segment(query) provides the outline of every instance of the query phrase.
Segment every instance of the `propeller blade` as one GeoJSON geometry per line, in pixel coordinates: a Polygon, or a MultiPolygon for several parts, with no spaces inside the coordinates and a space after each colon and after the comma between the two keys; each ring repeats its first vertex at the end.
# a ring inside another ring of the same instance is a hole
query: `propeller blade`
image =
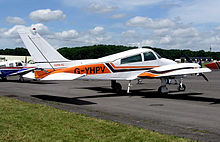
{"type": "Polygon", "coordinates": [[[208,83],[208,78],[202,73],[200,73],[199,76],[202,76],[208,83]]]}

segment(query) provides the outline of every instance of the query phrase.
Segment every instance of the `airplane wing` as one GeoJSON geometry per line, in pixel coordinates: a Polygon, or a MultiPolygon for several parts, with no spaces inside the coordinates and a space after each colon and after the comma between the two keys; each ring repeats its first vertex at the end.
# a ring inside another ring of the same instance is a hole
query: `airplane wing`
{"type": "Polygon", "coordinates": [[[211,70],[207,68],[200,68],[200,65],[193,63],[178,63],[180,64],[170,65],[166,65],[159,67],[154,68],[139,75],[138,77],[143,78],[155,78],[170,77],[181,76],[191,74],[199,74],[207,72],[211,72],[211,70]]]}
{"type": "Polygon", "coordinates": [[[62,72],[60,73],[53,73],[41,79],[42,80],[72,80],[85,76],[85,74],[81,74],[67,73],[62,72]]]}
{"type": "Polygon", "coordinates": [[[10,76],[23,75],[35,70],[37,68],[24,68],[16,72],[9,75],[10,76]]]}

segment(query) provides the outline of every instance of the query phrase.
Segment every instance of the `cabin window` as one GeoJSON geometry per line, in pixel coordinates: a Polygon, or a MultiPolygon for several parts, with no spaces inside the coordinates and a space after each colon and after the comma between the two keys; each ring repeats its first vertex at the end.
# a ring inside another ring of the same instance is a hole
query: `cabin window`
{"type": "Polygon", "coordinates": [[[16,66],[22,66],[22,63],[20,62],[16,62],[16,66]]]}
{"type": "Polygon", "coordinates": [[[147,52],[145,53],[144,54],[144,61],[155,60],[156,60],[156,56],[151,52],[147,52]]]}
{"type": "Polygon", "coordinates": [[[13,67],[13,63],[9,63],[9,67],[13,67]]]}
{"type": "Polygon", "coordinates": [[[0,65],[0,68],[2,68],[6,67],[6,65],[0,65]]]}
{"type": "Polygon", "coordinates": [[[136,62],[142,62],[142,59],[141,54],[137,54],[139,55],[132,56],[125,58],[121,59],[121,64],[131,63],[136,62]]]}

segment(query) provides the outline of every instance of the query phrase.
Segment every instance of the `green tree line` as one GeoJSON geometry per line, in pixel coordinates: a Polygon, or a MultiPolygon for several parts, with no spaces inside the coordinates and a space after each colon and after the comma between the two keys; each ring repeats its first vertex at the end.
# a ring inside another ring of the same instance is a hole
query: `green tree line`
{"type": "MultiPolygon", "coordinates": [[[[103,57],[109,55],[127,50],[133,49],[138,47],[115,46],[117,45],[92,45],[94,46],[89,46],[77,47],[71,48],[65,47],[58,49],[58,53],[59,52],[65,57],[71,60],[88,59],[93,59],[103,57]]],[[[172,59],[178,59],[178,58],[186,56],[191,57],[211,57],[215,60],[220,60],[220,52],[206,52],[203,50],[195,51],[187,50],[183,50],[175,49],[167,50],[159,48],[145,47],[142,48],[148,48],[152,49],[162,56],[162,57],[172,59]]],[[[20,47],[21,48],[9,49],[0,49],[0,55],[13,55],[24,56],[28,56],[30,55],[27,50],[28,49],[24,48],[20,47]]]]}
{"type": "Polygon", "coordinates": [[[18,47],[19,48],[11,49],[6,48],[8,49],[0,49],[0,55],[9,55],[24,56],[29,56],[30,55],[27,49],[26,48],[18,47]]]}

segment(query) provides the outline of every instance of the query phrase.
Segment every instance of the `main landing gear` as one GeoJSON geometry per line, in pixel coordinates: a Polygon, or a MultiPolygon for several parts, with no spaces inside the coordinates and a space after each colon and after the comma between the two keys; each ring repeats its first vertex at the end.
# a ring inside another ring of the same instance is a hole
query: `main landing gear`
{"type": "MultiPolygon", "coordinates": [[[[122,89],[122,88],[121,84],[116,82],[116,80],[111,80],[111,86],[114,92],[119,93],[121,93],[122,89]]],[[[127,93],[130,93],[130,89],[132,85],[131,86],[131,81],[129,80],[127,91],[127,93]]]]}
{"type": "MultiPolygon", "coordinates": [[[[158,92],[161,94],[168,94],[169,92],[168,87],[167,89],[167,84],[171,85],[172,84],[172,80],[169,78],[162,78],[160,79],[161,81],[161,85],[158,89],[158,92]]],[[[121,93],[122,89],[122,87],[120,83],[116,82],[116,80],[111,80],[111,86],[114,92],[119,93],[121,93]]],[[[183,78],[178,78],[180,79],[173,78],[175,79],[175,83],[173,84],[178,85],[177,90],[180,91],[184,91],[186,90],[186,86],[183,83],[183,78]]],[[[128,84],[127,91],[127,93],[130,93],[130,89],[132,85],[131,84],[131,79],[128,84]]]]}
{"type": "Polygon", "coordinates": [[[122,87],[121,84],[116,82],[116,80],[111,80],[111,86],[114,92],[119,93],[122,91],[122,87]]]}
{"type": "Polygon", "coordinates": [[[186,87],[182,82],[183,82],[183,79],[181,77],[180,82],[178,87],[178,91],[185,91],[186,87]]]}
{"type": "Polygon", "coordinates": [[[7,81],[7,77],[1,77],[2,82],[3,81],[7,81]]]}
{"type": "MultiPolygon", "coordinates": [[[[169,91],[166,85],[169,84],[172,84],[172,82],[170,83],[169,79],[170,81],[170,79],[165,78],[161,78],[161,85],[158,89],[158,92],[161,94],[168,94],[169,91]]],[[[177,82],[175,79],[175,84],[177,84],[178,85],[177,90],[180,91],[185,91],[186,89],[186,87],[183,83],[183,78],[180,78],[177,82]],[[180,83],[177,83],[178,82],[180,83]]]]}
{"type": "Polygon", "coordinates": [[[19,82],[24,82],[24,79],[22,75],[20,75],[19,80],[19,82]]]}

